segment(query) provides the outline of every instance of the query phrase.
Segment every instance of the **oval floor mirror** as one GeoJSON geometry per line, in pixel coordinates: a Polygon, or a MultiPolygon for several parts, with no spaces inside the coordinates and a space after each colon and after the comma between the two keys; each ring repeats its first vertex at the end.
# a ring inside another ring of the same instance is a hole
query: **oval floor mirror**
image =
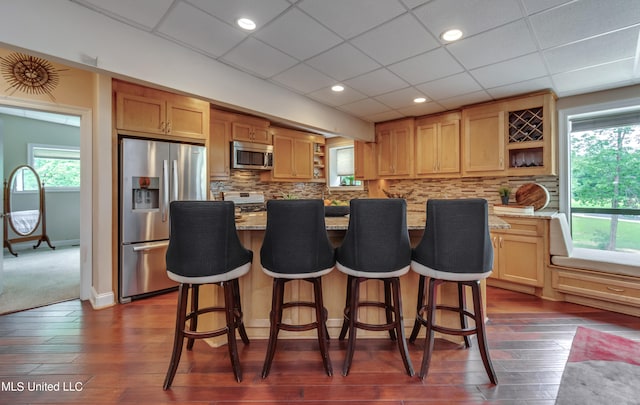
{"type": "Polygon", "coordinates": [[[8,248],[9,252],[15,256],[19,255],[13,249],[12,243],[19,243],[33,240],[37,240],[37,244],[32,247],[36,249],[44,240],[51,249],[54,249],[46,232],[46,211],[44,187],[36,171],[30,165],[20,165],[13,170],[8,179],[4,183],[4,247],[8,248]],[[10,235],[9,228],[15,235],[10,235]]]}

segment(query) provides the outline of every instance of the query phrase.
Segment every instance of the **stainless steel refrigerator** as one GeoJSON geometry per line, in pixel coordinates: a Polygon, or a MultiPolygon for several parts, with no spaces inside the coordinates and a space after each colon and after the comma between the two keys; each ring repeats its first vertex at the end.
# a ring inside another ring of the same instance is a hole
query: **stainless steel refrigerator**
{"type": "Polygon", "coordinates": [[[120,247],[119,270],[119,300],[123,303],[174,287],[176,283],[169,279],[166,274],[165,256],[169,237],[169,203],[175,200],[207,200],[208,180],[206,165],[206,150],[204,146],[170,142],[127,138],[121,138],[119,156],[120,177],[119,182],[119,235],[120,247]]]}

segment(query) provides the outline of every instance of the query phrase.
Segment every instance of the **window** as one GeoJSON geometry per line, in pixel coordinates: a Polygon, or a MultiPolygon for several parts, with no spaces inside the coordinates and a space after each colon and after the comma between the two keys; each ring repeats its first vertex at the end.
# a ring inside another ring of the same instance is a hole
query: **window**
{"type": "Polygon", "coordinates": [[[570,207],[573,239],[575,246],[598,249],[626,251],[640,253],[640,110],[624,110],[570,117],[569,149],[570,161],[570,207]]]}
{"type": "Polygon", "coordinates": [[[28,144],[29,163],[36,171],[47,190],[70,191],[79,191],[80,183],[80,148],[76,146],[44,145],[35,144],[28,144]]]}
{"type": "Polygon", "coordinates": [[[362,182],[355,179],[354,160],[354,150],[353,141],[349,141],[347,144],[341,143],[333,146],[329,146],[329,186],[331,187],[349,189],[362,189],[362,182]]]}

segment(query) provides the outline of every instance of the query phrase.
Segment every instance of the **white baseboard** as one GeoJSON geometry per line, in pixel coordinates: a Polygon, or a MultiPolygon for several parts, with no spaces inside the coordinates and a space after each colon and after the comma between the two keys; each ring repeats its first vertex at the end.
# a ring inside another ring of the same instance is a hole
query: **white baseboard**
{"type": "Polygon", "coordinates": [[[115,296],[113,292],[98,294],[92,285],[91,292],[90,303],[94,309],[101,309],[115,305],[115,296]]]}

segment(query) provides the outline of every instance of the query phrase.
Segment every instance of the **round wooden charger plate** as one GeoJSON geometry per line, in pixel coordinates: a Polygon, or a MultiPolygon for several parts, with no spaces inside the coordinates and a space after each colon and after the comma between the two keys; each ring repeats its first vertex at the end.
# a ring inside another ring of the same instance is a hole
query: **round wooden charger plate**
{"type": "Polygon", "coordinates": [[[515,198],[518,205],[529,206],[533,206],[536,211],[544,208],[548,205],[550,198],[549,192],[543,185],[536,183],[526,183],[519,187],[515,194],[515,198]]]}

